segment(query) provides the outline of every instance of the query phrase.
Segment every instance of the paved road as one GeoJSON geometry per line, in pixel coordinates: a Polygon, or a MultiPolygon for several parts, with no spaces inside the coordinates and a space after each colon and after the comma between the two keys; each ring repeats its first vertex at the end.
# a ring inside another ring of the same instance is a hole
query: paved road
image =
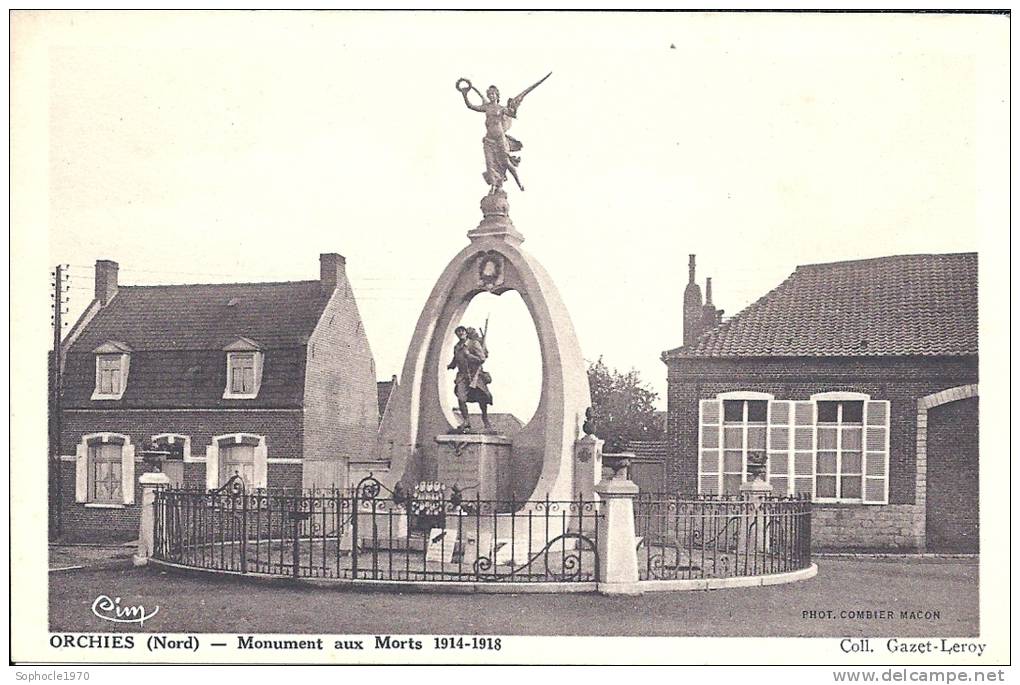
{"type": "Polygon", "coordinates": [[[820,559],[818,577],[798,583],[773,587],[673,593],[653,593],[631,598],[588,595],[434,595],[357,592],[285,585],[255,584],[234,579],[185,576],[141,568],[88,569],[50,573],[50,622],[52,631],[137,631],[137,626],[123,627],[96,618],[89,609],[99,593],[121,598],[123,605],[160,606],[158,615],[144,624],[144,631],[165,632],[375,634],[634,635],[675,636],[978,636],[978,564],[976,559],[820,559]],[[869,611],[892,612],[890,617],[847,616],[845,612],[869,611]],[[913,619],[900,616],[903,612],[919,612],[913,619]],[[824,612],[805,618],[807,611],[824,612]]]}

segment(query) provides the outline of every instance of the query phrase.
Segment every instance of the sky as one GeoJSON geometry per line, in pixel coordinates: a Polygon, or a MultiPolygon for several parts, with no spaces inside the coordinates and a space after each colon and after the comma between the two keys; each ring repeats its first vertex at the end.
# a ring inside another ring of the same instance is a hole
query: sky
{"type": "MultiPolygon", "coordinates": [[[[640,372],[665,409],[666,369],[659,355],[682,343],[681,308],[689,254],[697,254],[699,282],[711,275],[715,305],[731,316],[776,286],[799,265],[897,254],[977,251],[1006,229],[989,222],[1000,208],[1007,125],[1008,16],[755,14],[143,13],[67,13],[15,12],[12,31],[13,154],[33,140],[21,177],[31,188],[20,228],[48,238],[47,264],[69,263],[71,319],[91,300],[94,260],[117,260],[123,284],[304,280],[317,278],[319,252],[343,253],[381,380],[399,373],[418,315],[436,279],[480,219],[483,116],[465,108],[453,84],[464,76],[482,91],[493,82],[506,99],[552,70],[552,77],[527,97],[510,132],[524,143],[520,172],[526,191],[508,188],[512,220],[525,237],[524,248],[546,267],[569,310],[585,358],[640,372]]],[[[529,417],[538,399],[541,367],[534,333],[520,299],[512,295],[473,302],[467,323],[480,326],[488,315],[495,409],[529,417]]]]}

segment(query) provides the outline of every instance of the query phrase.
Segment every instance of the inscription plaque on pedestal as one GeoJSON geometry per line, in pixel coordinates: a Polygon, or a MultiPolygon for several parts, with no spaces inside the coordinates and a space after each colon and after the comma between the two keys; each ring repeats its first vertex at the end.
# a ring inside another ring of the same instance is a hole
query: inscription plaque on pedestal
{"type": "Polygon", "coordinates": [[[504,502],[513,499],[512,441],[505,436],[485,434],[450,434],[435,437],[439,447],[437,466],[437,479],[449,487],[456,485],[464,492],[467,500],[478,498],[482,500],[504,502]]]}

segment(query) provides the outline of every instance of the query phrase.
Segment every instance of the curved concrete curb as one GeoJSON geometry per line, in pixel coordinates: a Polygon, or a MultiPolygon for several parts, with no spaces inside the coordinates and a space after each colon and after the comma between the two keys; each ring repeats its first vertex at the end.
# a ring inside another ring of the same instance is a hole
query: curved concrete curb
{"type": "Polygon", "coordinates": [[[410,581],[292,577],[255,573],[243,574],[233,571],[195,568],[150,558],[147,566],[179,573],[219,577],[233,577],[263,584],[296,585],[340,590],[405,592],[449,594],[560,594],[593,593],[634,595],[649,592],[705,590],[746,587],[754,587],[783,584],[809,579],[817,574],[817,565],[791,572],[761,576],[681,580],[647,580],[629,584],[624,589],[592,581],[578,582],[508,582],[410,581]]]}
{"type": "Polygon", "coordinates": [[[818,567],[813,562],[810,567],[789,572],[757,576],[679,580],[650,580],[640,581],[638,585],[643,592],[681,591],[706,590],[776,585],[790,583],[808,579],[817,575],[818,567]]]}
{"type": "Polygon", "coordinates": [[[404,581],[359,579],[291,577],[256,573],[241,574],[240,572],[190,567],[150,558],[147,566],[172,571],[222,577],[229,576],[261,583],[300,585],[312,587],[366,591],[379,591],[454,594],[507,594],[590,593],[595,592],[597,585],[595,581],[575,582],[522,582],[404,581]]]}

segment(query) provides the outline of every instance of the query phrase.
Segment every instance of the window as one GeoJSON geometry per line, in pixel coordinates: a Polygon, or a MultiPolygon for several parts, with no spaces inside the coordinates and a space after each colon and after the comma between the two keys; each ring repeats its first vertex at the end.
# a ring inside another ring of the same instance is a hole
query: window
{"type": "Polygon", "coordinates": [[[747,473],[748,456],[750,452],[764,452],[766,448],[766,421],[768,400],[723,400],[724,420],[723,427],[723,447],[722,494],[738,494],[740,485],[748,480],[747,473]]]}
{"type": "Polygon", "coordinates": [[[91,491],[90,502],[122,504],[122,446],[111,444],[97,444],[89,446],[89,484],[91,491]]]}
{"type": "Polygon", "coordinates": [[[739,495],[740,486],[748,480],[747,468],[750,457],[755,453],[763,453],[767,448],[767,419],[770,396],[763,393],[727,393],[719,399],[701,401],[701,417],[699,469],[699,490],[705,494],[739,495]]]}
{"type": "Polygon", "coordinates": [[[191,457],[190,437],[178,434],[165,433],[152,436],[151,441],[155,450],[166,453],[162,460],[161,467],[162,472],[167,476],[172,486],[177,487],[183,485],[184,477],[184,460],[191,457]]]}
{"type": "Polygon", "coordinates": [[[108,433],[86,435],[77,447],[75,497],[77,502],[98,506],[121,506],[134,503],[134,468],[135,450],[126,436],[108,433]]]}
{"type": "Polygon", "coordinates": [[[229,357],[230,391],[233,394],[253,394],[255,391],[254,380],[254,353],[231,353],[229,357]]]}
{"type": "Polygon", "coordinates": [[[699,492],[703,494],[736,494],[747,479],[748,457],[763,450],[768,456],[766,476],[775,493],[784,495],[805,494],[820,502],[883,503],[888,502],[888,466],[889,402],[872,400],[862,393],[839,392],[819,393],[807,401],[774,400],[762,393],[736,392],[701,401],[699,425],[699,492]]]}
{"type": "Polygon", "coordinates": [[[245,338],[241,338],[225,348],[227,355],[227,379],[223,399],[252,399],[257,397],[261,382],[263,359],[263,355],[257,344],[245,338]]]}
{"type": "Polygon", "coordinates": [[[235,473],[241,477],[247,490],[267,487],[267,452],[266,441],[263,436],[239,433],[229,435],[215,436],[206,451],[206,482],[208,490],[222,487],[235,473]]]}
{"type": "Polygon", "coordinates": [[[101,394],[112,395],[117,395],[121,394],[121,359],[119,355],[102,355],[97,358],[98,374],[97,392],[101,394]]]}
{"type": "Polygon", "coordinates": [[[240,475],[247,490],[254,488],[254,473],[255,445],[249,444],[237,444],[227,446],[221,446],[219,451],[220,465],[219,484],[222,485],[234,475],[240,475]]]}
{"type": "Polygon", "coordinates": [[[863,401],[818,401],[817,406],[817,435],[815,493],[816,499],[861,500],[862,468],[863,401]]]}
{"type": "Polygon", "coordinates": [[[126,344],[111,341],[106,343],[95,350],[96,360],[95,387],[91,400],[117,400],[122,398],[127,384],[129,367],[130,349],[126,344]]]}

